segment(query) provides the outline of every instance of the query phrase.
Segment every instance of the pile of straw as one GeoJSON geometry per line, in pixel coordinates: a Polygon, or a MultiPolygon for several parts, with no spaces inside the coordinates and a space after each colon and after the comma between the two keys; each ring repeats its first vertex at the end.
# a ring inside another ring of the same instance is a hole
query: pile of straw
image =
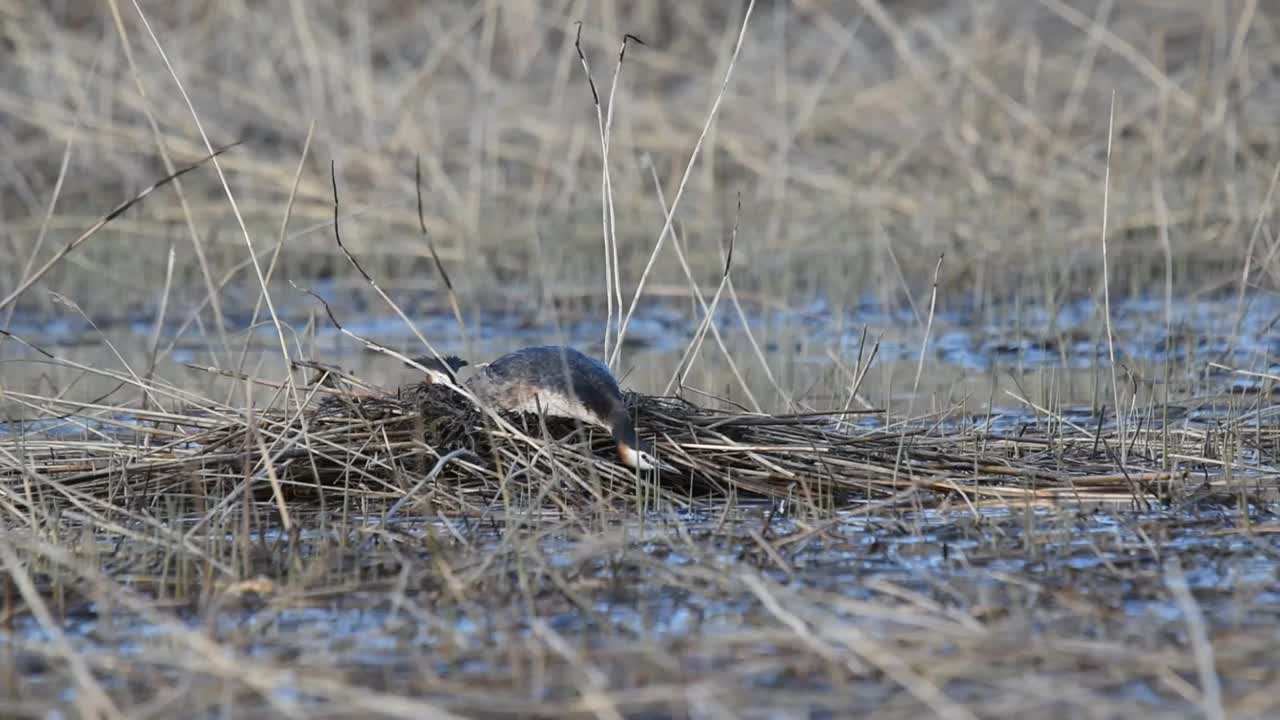
{"type": "Polygon", "coordinates": [[[706,409],[679,398],[627,394],[642,435],[652,440],[665,468],[662,472],[638,472],[618,464],[607,432],[559,418],[488,414],[446,385],[428,382],[387,391],[327,374],[298,389],[305,406],[286,411],[206,405],[180,413],[79,405],[46,397],[44,407],[62,406],[65,422],[86,428],[82,438],[12,428],[0,442],[13,462],[0,472],[12,490],[34,477],[49,481],[38,486],[114,498],[185,498],[224,503],[243,492],[284,503],[360,498],[362,502],[428,504],[440,511],[474,511],[498,500],[558,504],[581,501],[656,499],[683,505],[703,496],[760,496],[797,499],[806,507],[979,505],[1073,501],[1124,501],[1143,507],[1182,501],[1188,488],[1211,493],[1232,478],[1217,471],[1224,460],[1275,446],[1280,429],[1259,415],[1212,430],[1137,423],[1123,432],[1110,422],[1085,428],[1058,417],[1027,423],[1016,436],[997,434],[980,422],[942,422],[934,418],[896,420],[877,415],[852,420],[846,412],[774,415],[706,409]]]}

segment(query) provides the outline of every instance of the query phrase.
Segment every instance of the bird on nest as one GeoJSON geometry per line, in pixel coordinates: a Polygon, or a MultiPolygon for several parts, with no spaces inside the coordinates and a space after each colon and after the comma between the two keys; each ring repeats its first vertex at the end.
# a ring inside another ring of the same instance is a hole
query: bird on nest
{"type": "MultiPolygon", "coordinates": [[[[574,419],[608,430],[616,442],[620,462],[629,467],[649,470],[659,466],[650,446],[639,437],[617,381],[607,365],[568,346],[544,345],[523,348],[476,367],[476,373],[462,384],[480,401],[495,411],[527,413],[574,419]]],[[[456,371],[468,365],[467,361],[453,356],[419,358],[414,361],[426,369],[434,382],[457,383],[456,371]]]]}

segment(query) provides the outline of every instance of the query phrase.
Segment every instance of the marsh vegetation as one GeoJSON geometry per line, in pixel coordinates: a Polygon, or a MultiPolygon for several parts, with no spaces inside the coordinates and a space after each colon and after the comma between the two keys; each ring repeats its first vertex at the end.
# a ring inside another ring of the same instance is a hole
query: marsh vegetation
{"type": "Polygon", "coordinates": [[[1280,163],[1280,14],[1254,0],[701,3],[134,2],[0,5],[0,350],[0,713],[7,716],[190,717],[1267,717],[1276,714],[1280,632],[1280,403],[1280,249],[1272,210],[1280,163]],[[640,474],[615,462],[605,433],[560,419],[487,413],[413,368],[412,358],[450,352],[480,363],[516,346],[565,342],[610,362],[667,470],[640,474]],[[120,212],[113,210],[184,167],[193,168],[120,212]]]}

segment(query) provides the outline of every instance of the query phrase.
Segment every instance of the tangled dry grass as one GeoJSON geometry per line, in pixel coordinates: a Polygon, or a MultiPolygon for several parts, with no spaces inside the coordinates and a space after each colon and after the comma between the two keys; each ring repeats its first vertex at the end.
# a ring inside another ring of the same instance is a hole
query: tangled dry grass
{"type": "Polygon", "coordinates": [[[706,409],[680,398],[627,394],[643,436],[653,438],[664,472],[636,472],[613,462],[609,435],[563,418],[498,415],[482,409],[449,386],[435,381],[388,390],[360,382],[336,369],[308,362],[317,369],[315,381],[296,388],[308,404],[287,411],[226,406],[153,384],[150,392],[188,400],[182,412],[99,406],[13,392],[10,397],[61,420],[41,420],[33,431],[49,440],[33,440],[17,425],[11,426],[11,481],[21,481],[20,467],[29,467],[51,486],[95,497],[175,500],[231,482],[250,497],[277,503],[278,517],[288,528],[286,502],[293,499],[348,504],[356,492],[366,510],[406,497],[446,514],[478,512],[516,490],[519,497],[568,507],[572,498],[632,507],[648,488],[644,507],[683,507],[707,495],[789,499],[816,511],[867,505],[887,511],[947,507],[969,508],[1116,502],[1146,510],[1183,504],[1192,493],[1239,494],[1240,508],[1247,509],[1252,492],[1225,471],[1245,457],[1252,473],[1275,468],[1280,450],[1280,408],[1264,404],[1234,416],[1211,412],[1197,422],[1186,407],[1154,406],[1130,416],[1124,429],[1109,414],[1022,416],[1019,429],[994,427],[990,418],[889,418],[874,410],[777,415],[706,409]],[[75,430],[97,437],[89,442],[53,439],[75,430]]]}

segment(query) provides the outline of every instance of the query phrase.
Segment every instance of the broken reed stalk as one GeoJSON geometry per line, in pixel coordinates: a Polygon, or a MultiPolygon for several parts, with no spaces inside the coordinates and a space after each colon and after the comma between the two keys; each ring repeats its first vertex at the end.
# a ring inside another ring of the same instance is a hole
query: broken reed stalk
{"type": "Polygon", "coordinates": [[[614,367],[630,320],[643,293],[644,285],[649,270],[664,240],[672,230],[675,215],[679,207],[691,175],[704,143],[719,109],[738,59],[755,4],[755,0],[750,0],[747,5],[733,51],[728,62],[723,80],[708,112],[700,134],[693,148],[670,206],[665,215],[663,227],[658,236],[649,263],[638,284],[630,305],[619,327],[619,339],[608,359],[609,367],[614,367]]]}
{"type": "MultiPolygon", "coordinates": [[[[663,394],[669,394],[677,383],[683,387],[692,368],[694,358],[700,349],[708,327],[714,325],[715,314],[722,294],[728,282],[732,268],[733,252],[737,237],[738,223],[741,213],[741,199],[739,195],[734,223],[729,239],[728,248],[723,260],[723,266],[720,282],[704,315],[702,322],[686,346],[673,374],[665,388],[663,394]]],[[[753,396],[748,392],[749,400],[758,407],[753,396]]]]}
{"type": "Polygon", "coordinates": [[[25,274],[18,286],[0,301],[0,310],[4,310],[22,295],[68,255],[99,232],[103,227],[157,190],[173,182],[182,176],[200,167],[217,156],[241,144],[242,140],[215,149],[203,158],[173,172],[145,188],[118,205],[74,239],[68,243],[35,272],[25,274]]]}
{"type": "MultiPolygon", "coordinates": [[[[738,366],[733,354],[728,348],[717,325],[710,322],[709,328],[722,356],[751,407],[758,413],[763,410],[738,366]]],[[[695,300],[704,316],[709,314],[710,308],[700,288],[681,246],[682,242],[678,231],[673,226],[671,234],[672,247],[689,287],[690,296],[695,300]]],[[[744,335],[753,348],[757,350],[757,358],[761,363],[767,379],[779,393],[786,397],[786,393],[778,386],[771,371],[759,350],[759,344],[755,337],[755,332],[747,321],[745,315],[740,315],[744,335]]],[[[649,163],[650,176],[654,185],[656,198],[664,215],[668,212],[665,196],[663,192],[653,164],[649,163]]],[[[730,276],[725,284],[726,288],[732,289],[732,280],[730,276]]],[[[656,257],[656,253],[651,255],[646,272],[656,257]]],[[[786,404],[791,405],[789,398],[786,404]]]]}
{"type": "MultiPolygon", "coordinates": [[[[604,348],[605,359],[609,361],[614,317],[614,298],[619,292],[615,287],[617,272],[614,266],[616,259],[616,236],[614,232],[611,184],[609,158],[609,141],[606,122],[597,89],[585,54],[581,46],[582,22],[578,20],[574,45],[588,83],[597,118],[598,131],[602,152],[602,226],[603,230],[606,309],[604,348]]],[[[623,49],[619,54],[618,73],[620,70],[627,40],[624,36],[623,49]]],[[[612,114],[612,93],[611,89],[610,118],[612,114]]],[[[617,84],[617,77],[615,73],[614,89],[617,84]]]]}

